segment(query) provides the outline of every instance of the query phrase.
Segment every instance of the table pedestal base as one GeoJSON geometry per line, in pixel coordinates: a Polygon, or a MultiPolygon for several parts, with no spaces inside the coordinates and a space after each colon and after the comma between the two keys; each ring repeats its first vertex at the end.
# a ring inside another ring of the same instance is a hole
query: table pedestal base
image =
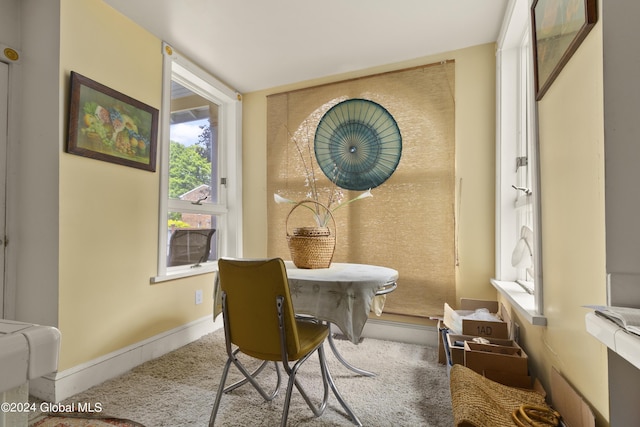
{"type": "Polygon", "coordinates": [[[335,356],[345,367],[354,372],[360,375],[370,377],[375,377],[376,375],[375,373],[358,368],[352,365],[344,359],[337,349],[335,345],[334,338],[331,332],[328,337],[328,341],[331,349],[335,356]]]}

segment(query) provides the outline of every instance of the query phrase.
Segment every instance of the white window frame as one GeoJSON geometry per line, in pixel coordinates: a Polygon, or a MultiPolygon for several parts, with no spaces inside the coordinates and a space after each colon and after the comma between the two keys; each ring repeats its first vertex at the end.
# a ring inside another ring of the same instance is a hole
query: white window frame
{"type": "Polygon", "coordinates": [[[495,278],[491,279],[491,283],[511,304],[514,309],[525,319],[533,325],[547,325],[544,315],[543,296],[540,209],[540,190],[537,133],[537,106],[533,92],[533,77],[532,60],[524,62],[529,69],[523,69],[523,55],[533,56],[530,44],[526,43],[527,32],[531,34],[530,9],[530,0],[510,0],[498,43],[496,58],[496,103],[497,107],[496,140],[496,257],[495,278]],[[512,253],[520,236],[515,211],[515,200],[526,196],[533,205],[534,249],[534,291],[531,295],[518,282],[518,272],[511,264],[512,253]],[[528,167],[531,174],[531,195],[524,196],[512,187],[518,184],[518,177],[516,171],[516,159],[519,155],[518,147],[523,136],[529,140],[528,167]]]}
{"type": "MultiPolygon", "coordinates": [[[[9,105],[9,84],[10,66],[3,61],[0,61],[0,319],[4,319],[5,304],[4,299],[6,282],[5,269],[5,253],[6,207],[6,189],[7,165],[8,127],[9,105]]],[[[0,47],[4,46],[0,43],[0,47]]]]}
{"type": "Polygon", "coordinates": [[[210,74],[179,54],[168,43],[163,43],[163,89],[159,154],[160,158],[160,191],[158,241],[158,267],[157,276],[151,278],[151,283],[155,283],[217,271],[217,261],[203,263],[197,268],[193,268],[189,265],[172,267],[167,267],[167,245],[168,241],[167,224],[168,211],[177,203],[188,203],[183,201],[169,200],[168,194],[171,97],[171,82],[173,78],[184,86],[201,95],[216,102],[219,106],[219,164],[220,178],[224,178],[225,183],[220,185],[219,201],[215,204],[191,205],[189,209],[196,213],[214,214],[219,217],[216,229],[219,256],[242,257],[242,169],[241,136],[242,114],[241,95],[221,82],[210,74]]]}

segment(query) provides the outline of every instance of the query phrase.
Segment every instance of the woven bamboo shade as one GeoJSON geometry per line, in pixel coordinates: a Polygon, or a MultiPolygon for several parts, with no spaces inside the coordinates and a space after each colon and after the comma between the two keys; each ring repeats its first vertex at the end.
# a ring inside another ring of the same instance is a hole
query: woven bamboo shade
{"type": "MultiPolygon", "coordinates": [[[[285,220],[293,205],[276,204],[271,197],[275,193],[297,201],[308,198],[305,183],[305,170],[290,135],[309,139],[312,145],[315,130],[324,113],[339,102],[354,98],[368,99],[382,105],[395,119],[402,135],[402,154],[397,169],[386,182],[372,190],[374,197],[357,201],[334,213],[339,236],[333,261],[373,264],[390,267],[399,271],[398,289],[387,297],[384,312],[421,316],[441,314],[444,302],[455,300],[455,248],[454,215],[455,193],[455,109],[454,88],[455,62],[445,62],[272,95],[267,99],[267,175],[268,211],[268,255],[290,259],[286,237],[285,220]]],[[[319,188],[330,187],[331,183],[314,163],[319,188]]],[[[299,226],[314,225],[311,215],[300,214],[297,219],[299,226]]],[[[360,192],[345,191],[345,199],[356,197],[360,192]]]]}

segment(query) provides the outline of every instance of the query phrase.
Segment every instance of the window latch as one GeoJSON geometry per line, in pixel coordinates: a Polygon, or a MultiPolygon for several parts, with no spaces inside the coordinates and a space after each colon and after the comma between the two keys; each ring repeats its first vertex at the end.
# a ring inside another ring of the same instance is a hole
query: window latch
{"type": "Polygon", "coordinates": [[[201,198],[196,201],[191,202],[191,204],[196,205],[202,205],[202,202],[208,198],[210,196],[206,196],[202,198],[201,198]]]}
{"type": "Polygon", "coordinates": [[[225,185],[226,187],[227,183],[227,179],[228,178],[224,177],[220,179],[220,183],[221,185],[225,185]]]}
{"type": "Polygon", "coordinates": [[[512,188],[516,189],[517,190],[522,191],[528,196],[532,194],[532,190],[528,188],[524,187],[520,187],[513,185],[512,184],[512,188]]]}
{"type": "Polygon", "coordinates": [[[527,156],[523,156],[521,157],[517,157],[516,160],[516,173],[520,167],[523,167],[528,166],[528,158],[527,156]]]}

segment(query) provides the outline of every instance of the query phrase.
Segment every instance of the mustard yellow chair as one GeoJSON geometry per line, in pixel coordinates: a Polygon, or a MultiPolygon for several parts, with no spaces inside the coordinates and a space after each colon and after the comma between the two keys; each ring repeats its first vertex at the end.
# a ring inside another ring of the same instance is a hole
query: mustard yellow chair
{"type": "Polygon", "coordinates": [[[280,258],[259,260],[244,260],[220,259],[218,263],[223,312],[224,328],[228,358],[223,371],[210,419],[209,426],[213,426],[219,408],[222,395],[247,383],[252,384],[267,402],[276,397],[280,384],[280,373],[278,362],[282,364],[289,377],[280,426],[286,426],[292,392],[296,387],[316,417],[322,414],[327,404],[328,385],[355,425],[363,425],[340,395],[327,368],[323,344],[329,333],[329,328],[326,324],[297,319],[293,309],[285,265],[280,258]],[[315,406],[295,376],[301,366],[314,352],[318,353],[324,389],[323,401],[315,406]],[[278,378],[274,391],[268,394],[255,378],[267,363],[275,363],[278,378]],[[251,374],[237,358],[239,352],[263,361],[262,365],[251,374]],[[233,363],[243,375],[245,379],[226,388],[225,384],[229,370],[233,363]]]}

